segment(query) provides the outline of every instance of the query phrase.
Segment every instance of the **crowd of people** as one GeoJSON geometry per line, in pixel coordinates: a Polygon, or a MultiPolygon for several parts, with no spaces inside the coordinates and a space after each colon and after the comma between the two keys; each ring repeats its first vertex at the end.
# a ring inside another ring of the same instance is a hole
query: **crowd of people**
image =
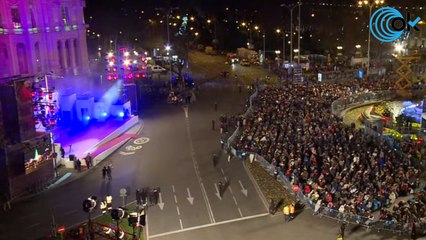
{"type": "Polygon", "coordinates": [[[234,146],[238,151],[258,153],[276,167],[276,172],[282,172],[293,185],[298,185],[318,213],[325,208],[341,217],[356,216],[357,222],[367,224],[374,222],[373,212],[380,211],[380,219],[384,220],[391,227],[398,224],[406,226],[411,223],[417,226],[425,223],[426,194],[422,191],[412,200],[398,203],[398,197],[405,196],[415,193],[419,186],[418,177],[420,170],[413,166],[419,146],[410,140],[402,140],[391,146],[382,138],[367,135],[353,125],[349,126],[344,125],[340,118],[331,113],[331,103],[339,97],[358,92],[393,88],[394,82],[379,79],[374,82],[361,82],[354,87],[344,84],[298,85],[286,84],[279,88],[267,88],[259,93],[254,102],[252,112],[241,121],[242,129],[240,138],[234,146]],[[392,210],[383,210],[388,206],[392,210]]]}

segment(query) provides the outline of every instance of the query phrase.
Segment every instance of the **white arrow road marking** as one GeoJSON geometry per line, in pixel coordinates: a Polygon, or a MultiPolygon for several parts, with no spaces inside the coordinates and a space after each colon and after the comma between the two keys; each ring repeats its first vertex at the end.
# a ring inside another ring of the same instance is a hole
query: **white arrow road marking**
{"type": "Polygon", "coordinates": [[[162,195],[160,191],[159,196],[159,203],[158,204],[161,210],[163,210],[164,206],[164,204],[162,200],[162,195]]]}
{"type": "Polygon", "coordinates": [[[188,195],[187,200],[191,203],[189,204],[193,205],[194,198],[192,197],[191,196],[189,188],[187,188],[187,191],[188,195]]]}
{"type": "Polygon", "coordinates": [[[244,188],[243,184],[242,183],[240,179],[239,182],[239,183],[241,187],[241,191],[247,198],[248,194],[248,190],[244,188]]]}
{"type": "Polygon", "coordinates": [[[126,152],[120,151],[120,154],[123,155],[131,155],[136,153],[134,152],[126,152]]]}
{"type": "Polygon", "coordinates": [[[215,184],[214,184],[216,191],[215,195],[221,200],[222,200],[222,198],[219,191],[218,186],[215,184]]]}

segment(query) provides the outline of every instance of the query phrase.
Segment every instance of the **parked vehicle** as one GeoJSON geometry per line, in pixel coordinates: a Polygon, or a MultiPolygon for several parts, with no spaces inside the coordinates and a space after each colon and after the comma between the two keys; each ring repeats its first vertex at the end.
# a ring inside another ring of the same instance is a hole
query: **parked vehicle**
{"type": "Polygon", "coordinates": [[[158,65],[147,65],[148,72],[149,71],[150,71],[154,73],[161,73],[167,71],[166,69],[158,65]]]}
{"type": "Polygon", "coordinates": [[[250,61],[248,59],[244,59],[239,63],[243,66],[250,66],[250,61]]]}

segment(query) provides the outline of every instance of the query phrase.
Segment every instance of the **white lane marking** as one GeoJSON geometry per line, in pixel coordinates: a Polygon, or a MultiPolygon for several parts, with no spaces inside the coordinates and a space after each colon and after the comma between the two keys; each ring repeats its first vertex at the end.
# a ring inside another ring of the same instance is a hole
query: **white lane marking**
{"type": "Polygon", "coordinates": [[[221,168],[222,175],[225,175],[223,168],[221,168]]]}
{"type": "Polygon", "coordinates": [[[187,117],[186,121],[187,135],[189,141],[191,158],[193,164],[197,179],[201,189],[202,193],[207,209],[210,219],[212,223],[215,223],[215,221],[211,206],[205,189],[199,172],[198,165],[198,164],[195,157],[195,150],[193,145],[193,141],[192,141],[190,128],[189,124],[189,120],[187,117]]]}
{"type": "Polygon", "coordinates": [[[176,204],[177,204],[177,199],[176,195],[174,195],[174,199],[176,204]]]}
{"type": "MultiPolygon", "coordinates": [[[[215,221],[212,210],[211,206],[207,197],[207,201],[208,212],[211,213],[211,218],[213,222],[214,224],[215,222],[215,221]]],[[[201,181],[201,188],[204,196],[205,195],[207,196],[207,194],[203,183],[201,181]]]]}
{"type": "Polygon", "coordinates": [[[183,224],[181,219],[179,219],[181,230],[183,230],[183,224]]]}
{"type": "Polygon", "coordinates": [[[238,206],[238,210],[241,217],[243,217],[243,215],[240,208],[238,206]]]}
{"type": "Polygon", "coordinates": [[[183,107],[184,109],[185,114],[185,118],[188,118],[189,117],[188,112],[188,107],[183,107]]]}
{"type": "Polygon", "coordinates": [[[180,230],[171,231],[159,234],[156,234],[148,237],[152,238],[156,238],[173,234],[189,231],[199,229],[205,228],[218,225],[221,225],[234,222],[242,221],[250,219],[262,217],[270,215],[269,213],[261,213],[263,214],[259,214],[245,217],[228,220],[227,220],[220,222],[213,223],[187,228],[180,230]]]}
{"type": "Polygon", "coordinates": [[[29,229],[37,226],[41,224],[40,222],[33,224],[28,226],[27,229],[29,229]]]}
{"type": "Polygon", "coordinates": [[[221,194],[219,190],[217,185],[215,184],[217,183],[214,184],[216,191],[215,195],[221,200],[222,200],[221,194]]]}
{"type": "Polygon", "coordinates": [[[233,195],[233,191],[231,187],[229,186],[230,193],[233,195]]]}
{"type": "Polygon", "coordinates": [[[175,193],[175,186],[173,184],[172,187],[173,193],[175,193]]]}
{"type": "Polygon", "coordinates": [[[176,206],[178,216],[179,215],[180,217],[180,211],[178,206],[176,206]]]}
{"type": "Polygon", "coordinates": [[[234,195],[233,197],[234,203],[238,206],[237,200],[236,199],[234,195]]]}

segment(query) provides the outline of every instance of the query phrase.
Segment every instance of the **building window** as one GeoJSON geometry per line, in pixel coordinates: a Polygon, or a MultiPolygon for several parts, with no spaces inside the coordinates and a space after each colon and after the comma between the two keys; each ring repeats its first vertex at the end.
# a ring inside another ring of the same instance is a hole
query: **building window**
{"type": "Polygon", "coordinates": [[[33,7],[31,5],[30,7],[30,12],[31,22],[31,26],[32,28],[36,28],[36,23],[34,15],[33,7]]]}
{"type": "Polygon", "coordinates": [[[22,28],[22,25],[20,15],[19,9],[16,7],[12,7],[11,11],[12,15],[12,19],[13,27],[16,29],[22,28]]]}
{"type": "Polygon", "coordinates": [[[69,19],[69,15],[68,8],[63,6],[61,9],[61,13],[62,19],[64,26],[68,26],[70,23],[69,19]]]}
{"type": "Polygon", "coordinates": [[[29,73],[27,56],[25,46],[23,43],[18,43],[17,46],[17,50],[18,62],[19,70],[20,74],[27,74],[29,73]]]}
{"type": "Polygon", "coordinates": [[[0,13],[0,28],[3,28],[2,17],[0,13]]]}

